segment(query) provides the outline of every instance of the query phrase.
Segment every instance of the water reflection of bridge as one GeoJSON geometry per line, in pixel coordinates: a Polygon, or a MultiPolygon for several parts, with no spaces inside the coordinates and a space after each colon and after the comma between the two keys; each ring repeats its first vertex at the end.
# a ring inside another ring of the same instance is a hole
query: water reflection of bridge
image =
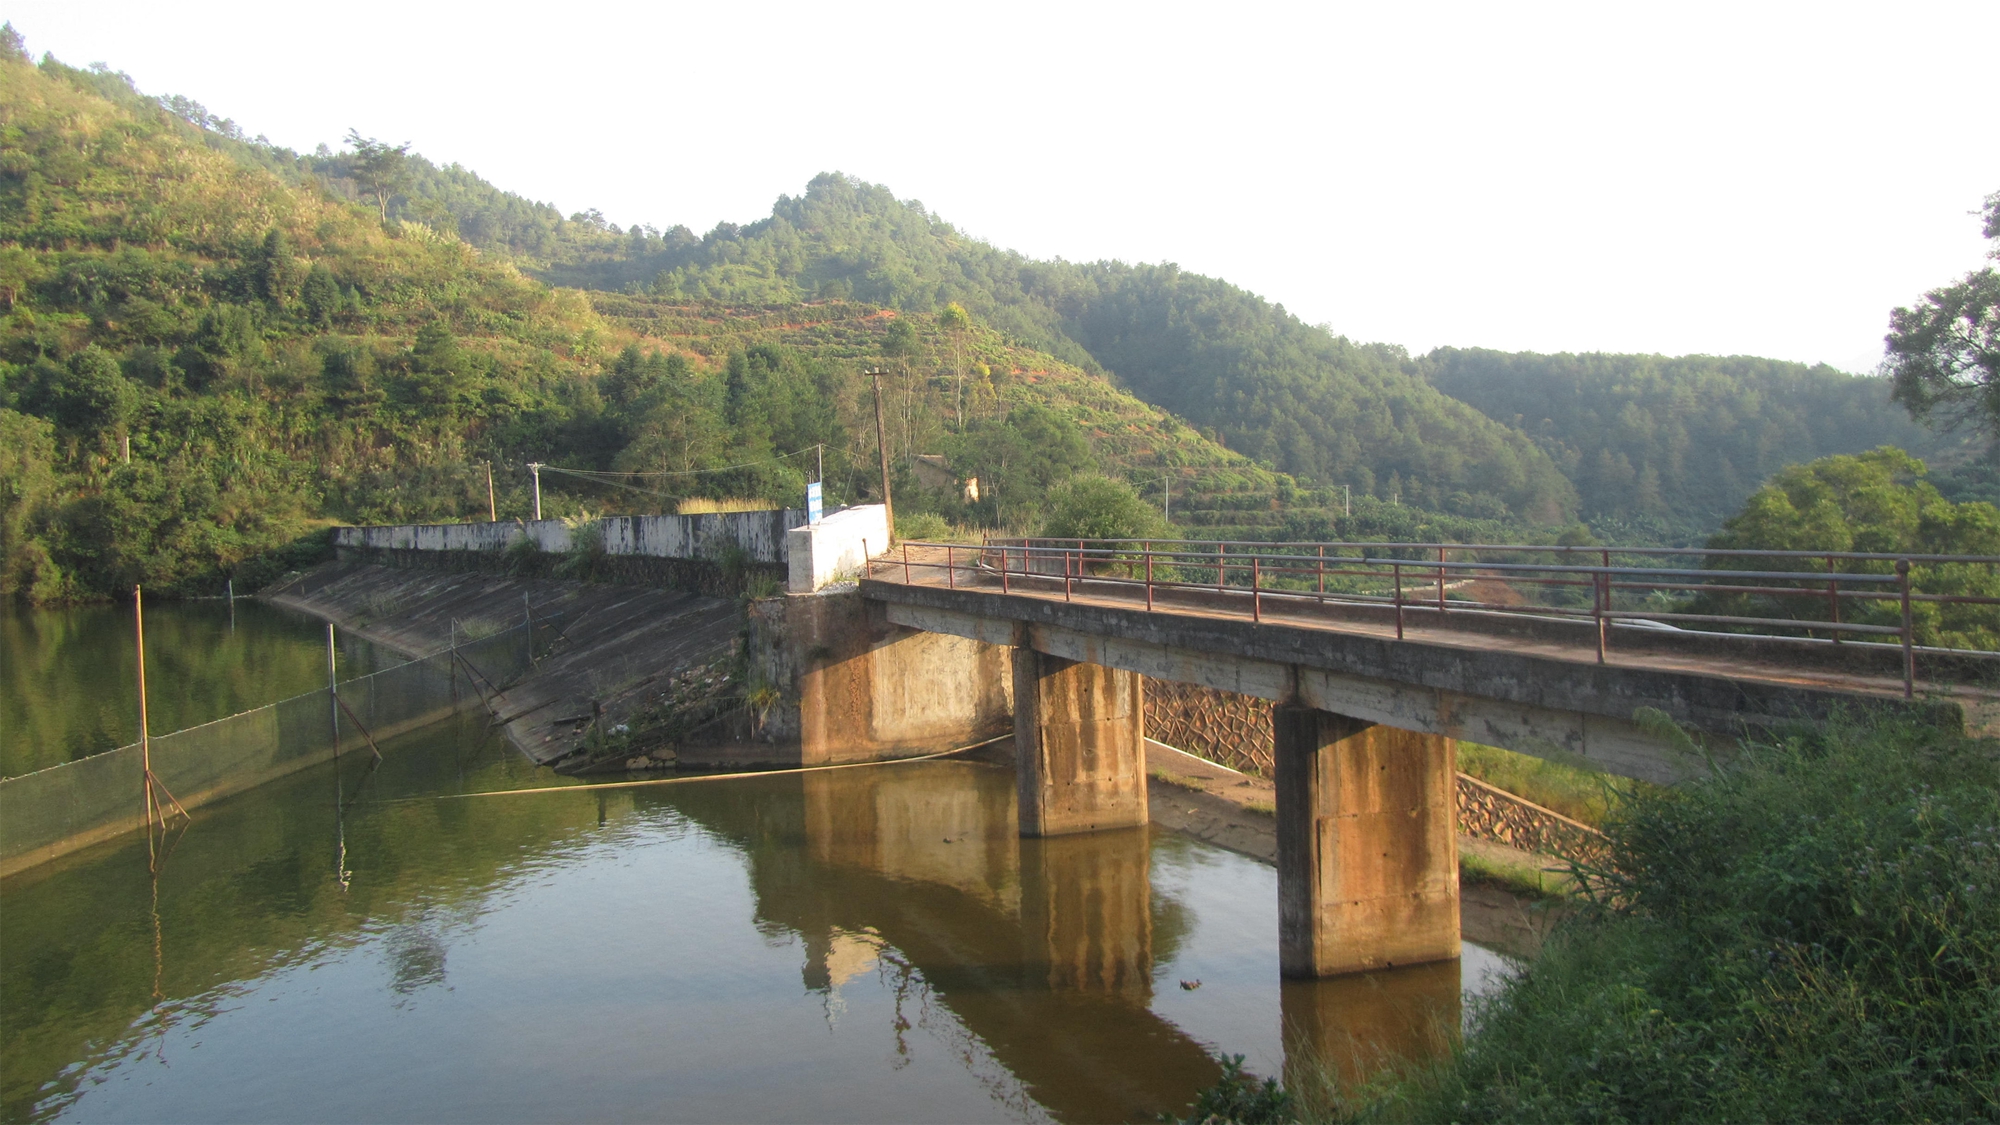
{"type": "MultiPolygon", "coordinates": [[[[1061,1120],[1139,1120],[1185,1107],[1187,1097],[1220,1074],[1210,1049],[1152,1010],[1155,965],[1172,959],[1184,938],[1180,913],[1154,900],[1150,877],[1151,832],[1146,827],[1045,838],[1019,836],[1013,779],[1008,772],[967,762],[924,767],[819,773],[723,786],[673,787],[671,801],[678,810],[744,850],[761,921],[796,931],[805,944],[804,985],[831,996],[880,957],[883,972],[908,972],[1040,1102],[1061,1120]]],[[[1459,1000],[1458,964],[1447,962],[1387,973],[1285,984],[1286,1056],[1319,1057],[1351,1070],[1365,1057],[1423,1051],[1437,1019],[1455,1025],[1459,1000]]]]}

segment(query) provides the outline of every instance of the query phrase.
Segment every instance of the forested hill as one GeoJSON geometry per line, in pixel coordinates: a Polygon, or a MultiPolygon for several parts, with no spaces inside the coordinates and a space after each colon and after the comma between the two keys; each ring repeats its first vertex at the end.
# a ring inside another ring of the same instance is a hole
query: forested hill
{"type": "Polygon", "coordinates": [[[1749,357],[1539,354],[1444,348],[1424,356],[1418,367],[1434,387],[1529,435],[1577,485],[1585,517],[1604,535],[1674,538],[1711,531],[1779,469],[1834,454],[1860,452],[1887,444],[1951,464],[1969,455],[1959,439],[1925,430],[1890,401],[1887,381],[1815,366],[1749,357]]]}
{"type": "MultiPolygon", "coordinates": [[[[684,227],[621,229],[593,211],[570,216],[504,191],[464,169],[411,157],[387,213],[507,256],[548,282],[672,301],[714,301],[733,306],[780,307],[812,301],[853,300],[923,314],[957,301],[1005,337],[1087,371],[1109,371],[1143,399],[1181,415],[1236,450],[1308,481],[1460,515],[1550,523],[1577,512],[1614,535],[1678,539],[1707,532],[1777,468],[1825,455],[1896,444],[1928,456],[1962,459],[1966,453],[1920,429],[1889,404],[1881,381],[1754,357],[1524,356],[1450,348],[1413,362],[1399,348],[1354,344],[1227,283],[1157,264],[1037,262],[966,237],[920,204],[839,174],[818,175],[800,197],[781,197],[768,217],[745,226],[723,223],[699,238],[684,227]]],[[[243,156],[358,200],[367,194],[356,155],[326,151],[303,157],[221,137],[243,156]]],[[[234,131],[195,107],[181,106],[213,133],[234,131]]]]}
{"type": "MultiPolygon", "coordinates": [[[[432,216],[442,208],[468,237],[525,255],[524,267],[551,281],[666,299],[767,306],[846,298],[913,312],[930,312],[955,302],[1010,338],[1086,370],[1107,370],[1142,397],[1183,416],[1237,450],[1288,473],[1369,495],[1463,514],[1556,523],[1574,511],[1575,492],[1550,459],[1523,435],[1438,392],[1418,377],[1400,350],[1357,345],[1302,322],[1282,308],[1224,282],[1163,266],[1034,261],[966,236],[919,204],[837,173],[817,176],[802,196],[781,198],[767,218],[741,227],[724,223],[697,239],[682,228],[619,230],[590,215],[564,220],[518,203],[463,171],[425,167],[414,173],[398,206],[432,216]]],[[[338,158],[320,166],[347,190],[360,194],[347,165],[338,158]]]]}
{"type": "Polygon", "coordinates": [[[487,518],[486,462],[493,464],[499,515],[525,514],[528,460],[575,472],[639,470],[688,474],[619,485],[544,472],[548,514],[667,509],[690,497],[796,502],[823,460],[828,503],[855,502],[874,486],[874,437],[861,368],[890,365],[891,455],[911,473],[906,454],[945,453],[990,485],[982,516],[1034,524],[1033,500],[1055,475],[1100,470],[1158,484],[1160,476],[1224,499],[1275,495],[1287,484],[1108,381],[961,316],[902,314],[848,300],[761,307],[597,293],[603,314],[579,291],[551,288],[431,224],[389,215],[302,172],[302,159],[241,138],[195,106],[141,96],[120,74],[28,61],[10,29],[0,28],[0,592],[46,601],[106,596],[134,584],[198,593],[267,576],[327,523],[487,518]]]}
{"type": "Polygon", "coordinates": [[[467,236],[522,256],[527,269],[562,283],[681,299],[778,304],[849,297],[907,310],[930,310],[955,300],[1012,337],[1085,368],[1109,370],[1139,396],[1195,422],[1236,450],[1308,480],[1455,514],[1552,522],[1574,511],[1620,538],[1683,539],[1709,532],[1779,467],[1892,443],[1927,456],[1965,454],[1889,405],[1884,382],[1805,365],[1744,357],[1540,356],[1447,348],[1414,362],[1396,348],[1354,344],[1224,282],[1167,266],[1032,261],[966,237],[915,201],[899,201],[886,189],[829,173],[814,179],[803,196],[781,198],[768,218],[744,227],[724,223],[698,239],[684,228],[619,230],[591,213],[564,221],[457,170],[426,168],[412,180],[409,207],[432,215],[443,209],[467,236]]]}

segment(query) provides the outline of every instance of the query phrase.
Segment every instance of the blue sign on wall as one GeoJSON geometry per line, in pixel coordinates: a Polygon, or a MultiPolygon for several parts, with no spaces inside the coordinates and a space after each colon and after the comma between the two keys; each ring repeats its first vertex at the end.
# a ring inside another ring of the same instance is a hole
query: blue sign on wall
{"type": "Polygon", "coordinates": [[[809,524],[817,524],[822,518],[822,486],[820,482],[812,482],[807,485],[807,508],[809,524]]]}

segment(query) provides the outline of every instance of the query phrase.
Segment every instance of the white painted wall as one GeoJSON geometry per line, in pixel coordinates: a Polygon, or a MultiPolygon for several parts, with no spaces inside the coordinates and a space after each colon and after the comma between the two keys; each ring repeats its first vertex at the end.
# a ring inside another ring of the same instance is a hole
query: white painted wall
{"type": "Polygon", "coordinates": [[[786,534],[789,563],[788,591],[792,593],[811,593],[834,581],[858,576],[868,558],[885,554],[891,545],[885,505],[860,505],[825,517],[816,525],[792,527],[786,534]]]}
{"type": "MultiPolygon", "coordinates": [[[[787,563],[787,530],[806,523],[804,510],[783,510],[695,515],[607,516],[598,520],[607,553],[690,559],[717,559],[731,547],[742,550],[751,561],[775,564],[787,563]]],[[[571,530],[560,520],[483,523],[346,527],[335,529],[335,546],[384,549],[481,551],[503,549],[526,535],[543,551],[563,551],[569,546],[571,530]]]]}

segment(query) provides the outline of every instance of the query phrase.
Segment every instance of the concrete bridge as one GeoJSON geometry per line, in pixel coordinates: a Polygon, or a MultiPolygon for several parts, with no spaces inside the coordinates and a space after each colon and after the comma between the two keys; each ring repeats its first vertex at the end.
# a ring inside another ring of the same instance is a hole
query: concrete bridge
{"type": "MultiPolygon", "coordinates": [[[[1886,576],[1854,567],[1812,577],[1842,596],[1901,599],[1903,627],[1842,623],[1837,600],[1821,637],[1779,634],[1797,621],[1767,620],[1771,635],[1747,636],[1673,628],[1616,607],[1625,588],[1688,582],[1689,571],[1617,575],[1609,560],[1553,565],[1557,582],[1591,587],[1591,613],[1448,600],[1456,562],[1412,561],[1420,581],[1409,589],[1396,559],[1393,595],[1327,595],[1323,557],[1316,589],[1293,554],[1213,564],[1205,583],[1184,547],[1158,552],[1180,577],[1167,583],[1140,579],[1160,561],[1142,544],[1023,544],[976,547],[913,544],[873,561],[859,583],[844,646],[820,645],[799,667],[802,703],[821,720],[801,741],[802,761],[897,752],[897,724],[961,716],[968,737],[1011,715],[1023,836],[1046,836],[1138,825],[1148,819],[1142,700],[1146,678],[1191,683],[1274,701],[1282,963],[1288,976],[1325,976],[1455,958],[1459,950],[1455,775],[1456,740],[1467,739],[1539,756],[1585,760],[1610,773],[1665,784],[1686,778],[1750,730],[1876,708],[1953,726],[1991,710],[1995,692],[1956,681],[1988,678],[1990,656],[1919,649],[1912,641],[1908,564],[1886,576]],[[1009,700],[981,686],[1004,653],[1009,700]],[[1896,634],[1896,644],[1854,642],[1854,634],[1896,634]],[[827,689],[844,670],[845,712],[827,689]],[[1943,679],[1917,680],[1918,659],[1943,679]]],[[[1722,572],[1722,581],[1789,594],[1803,579],[1786,570],[1755,579],[1722,572]]]]}
{"type": "Polygon", "coordinates": [[[901,757],[1012,735],[1020,835],[1039,838],[1147,823],[1144,705],[1147,678],[1193,684],[1273,701],[1282,967],[1289,976],[1318,977],[1452,959],[1460,952],[1455,779],[1456,742],[1462,738],[1661,784],[1685,779],[1750,731],[1867,709],[1988,731],[2000,709],[1995,656],[1920,646],[1914,614],[1932,603],[2000,604],[1927,588],[1926,575],[2000,564],[2000,558],[1675,551],[1651,554],[1702,557],[1698,568],[1621,549],[1397,544],[1180,544],[1015,540],[977,545],[905,544],[885,554],[885,513],[873,505],[788,531],[770,558],[788,568],[789,593],[751,603],[749,639],[756,712],[744,723],[681,747],[682,765],[817,765],[901,757]],[[1739,595],[1739,605],[1804,604],[1805,610],[1761,617],[1692,610],[1659,592],[1739,595]]]}

